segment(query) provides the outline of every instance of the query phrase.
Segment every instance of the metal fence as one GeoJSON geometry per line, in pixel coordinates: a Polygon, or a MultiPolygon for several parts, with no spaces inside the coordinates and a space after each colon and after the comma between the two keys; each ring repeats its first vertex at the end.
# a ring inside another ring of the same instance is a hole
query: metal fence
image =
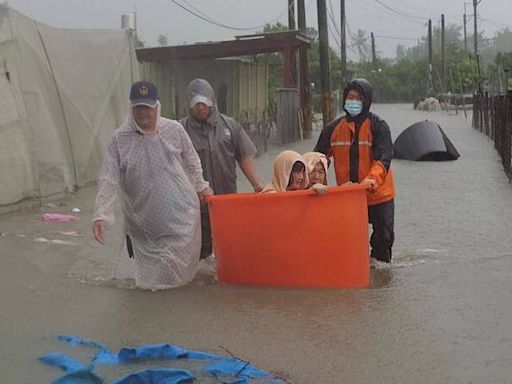
{"type": "Polygon", "coordinates": [[[252,123],[242,123],[242,126],[249,136],[257,148],[257,152],[256,157],[266,152],[269,146],[275,145],[275,140],[272,139],[271,134],[272,128],[276,125],[271,121],[264,121],[266,122],[252,123]]]}
{"type": "Polygon", "coordinates": [[[474,95],[473,102],[473,127],[484,133],[494,141],[495,147],[502,161],[505,172],[510,180],[512,177],[512,166],[511,162],[512,154],[512,91],[505,95],[491,95],[487,92],[479,92],[474,95]]]}

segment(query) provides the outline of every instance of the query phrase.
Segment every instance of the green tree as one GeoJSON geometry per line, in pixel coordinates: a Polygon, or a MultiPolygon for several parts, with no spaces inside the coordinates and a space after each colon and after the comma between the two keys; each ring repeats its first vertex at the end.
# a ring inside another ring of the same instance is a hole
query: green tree
{"type": "Polygon", "coordinates": [[[167,46],[168,44],[167,36],[162,34],[161,33],[158,37],[157,41],[159,45],[163,47],[163,46],[167,46]]]}

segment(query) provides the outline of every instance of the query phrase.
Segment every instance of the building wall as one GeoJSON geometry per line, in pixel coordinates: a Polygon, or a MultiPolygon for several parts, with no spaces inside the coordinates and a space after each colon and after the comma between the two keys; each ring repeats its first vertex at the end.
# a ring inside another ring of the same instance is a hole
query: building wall
{"type": "Polygon", "coordinates": [[[141,78],[154,82],[160,93],[163,116],[174,118],[181,118],[187,113],[186,98],[186,88],[189,82],[196,78],[203,78],[209,81],[215,91],[220,109],[225,106],[224,112],[240,121],[257,122],[265,120],[266,103],[268,94],[267,79],[267,65],[263,63],[258,63],[241,59],[219,59],[215,60],[186,60],[180,61],[143,63],[139,65],[141,78]],[[224,93],[225,101],[221,100],[224,93]]]}

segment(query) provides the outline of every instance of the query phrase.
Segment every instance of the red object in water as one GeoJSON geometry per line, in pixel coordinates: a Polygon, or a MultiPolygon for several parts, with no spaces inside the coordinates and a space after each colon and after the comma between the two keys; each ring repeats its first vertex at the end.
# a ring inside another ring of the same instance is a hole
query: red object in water
{"type": "Polygon", "coordinates": [[[369,255],[366,187],[357,184],[343,187],[330,187],[326,195],[318,196],[311,190],[264,194],[237,194],[213,196],[207,198],[209,209],[219,281],[225,283],[306,287],[367,287],[369,283],[369,255]]]}

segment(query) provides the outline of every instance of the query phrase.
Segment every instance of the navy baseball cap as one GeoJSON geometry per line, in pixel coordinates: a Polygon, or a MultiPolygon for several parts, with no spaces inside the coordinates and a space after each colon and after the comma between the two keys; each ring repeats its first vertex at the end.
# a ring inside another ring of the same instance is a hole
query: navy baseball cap
{"type": "Polygon", "coordinates": [[[157,90],[155,85],[148,81],[140,81],[133,84],[131,88],[130,95],[131,106],[134,107],[139,105],[143,105],[154,108],[159,98],[157,90]]]}

